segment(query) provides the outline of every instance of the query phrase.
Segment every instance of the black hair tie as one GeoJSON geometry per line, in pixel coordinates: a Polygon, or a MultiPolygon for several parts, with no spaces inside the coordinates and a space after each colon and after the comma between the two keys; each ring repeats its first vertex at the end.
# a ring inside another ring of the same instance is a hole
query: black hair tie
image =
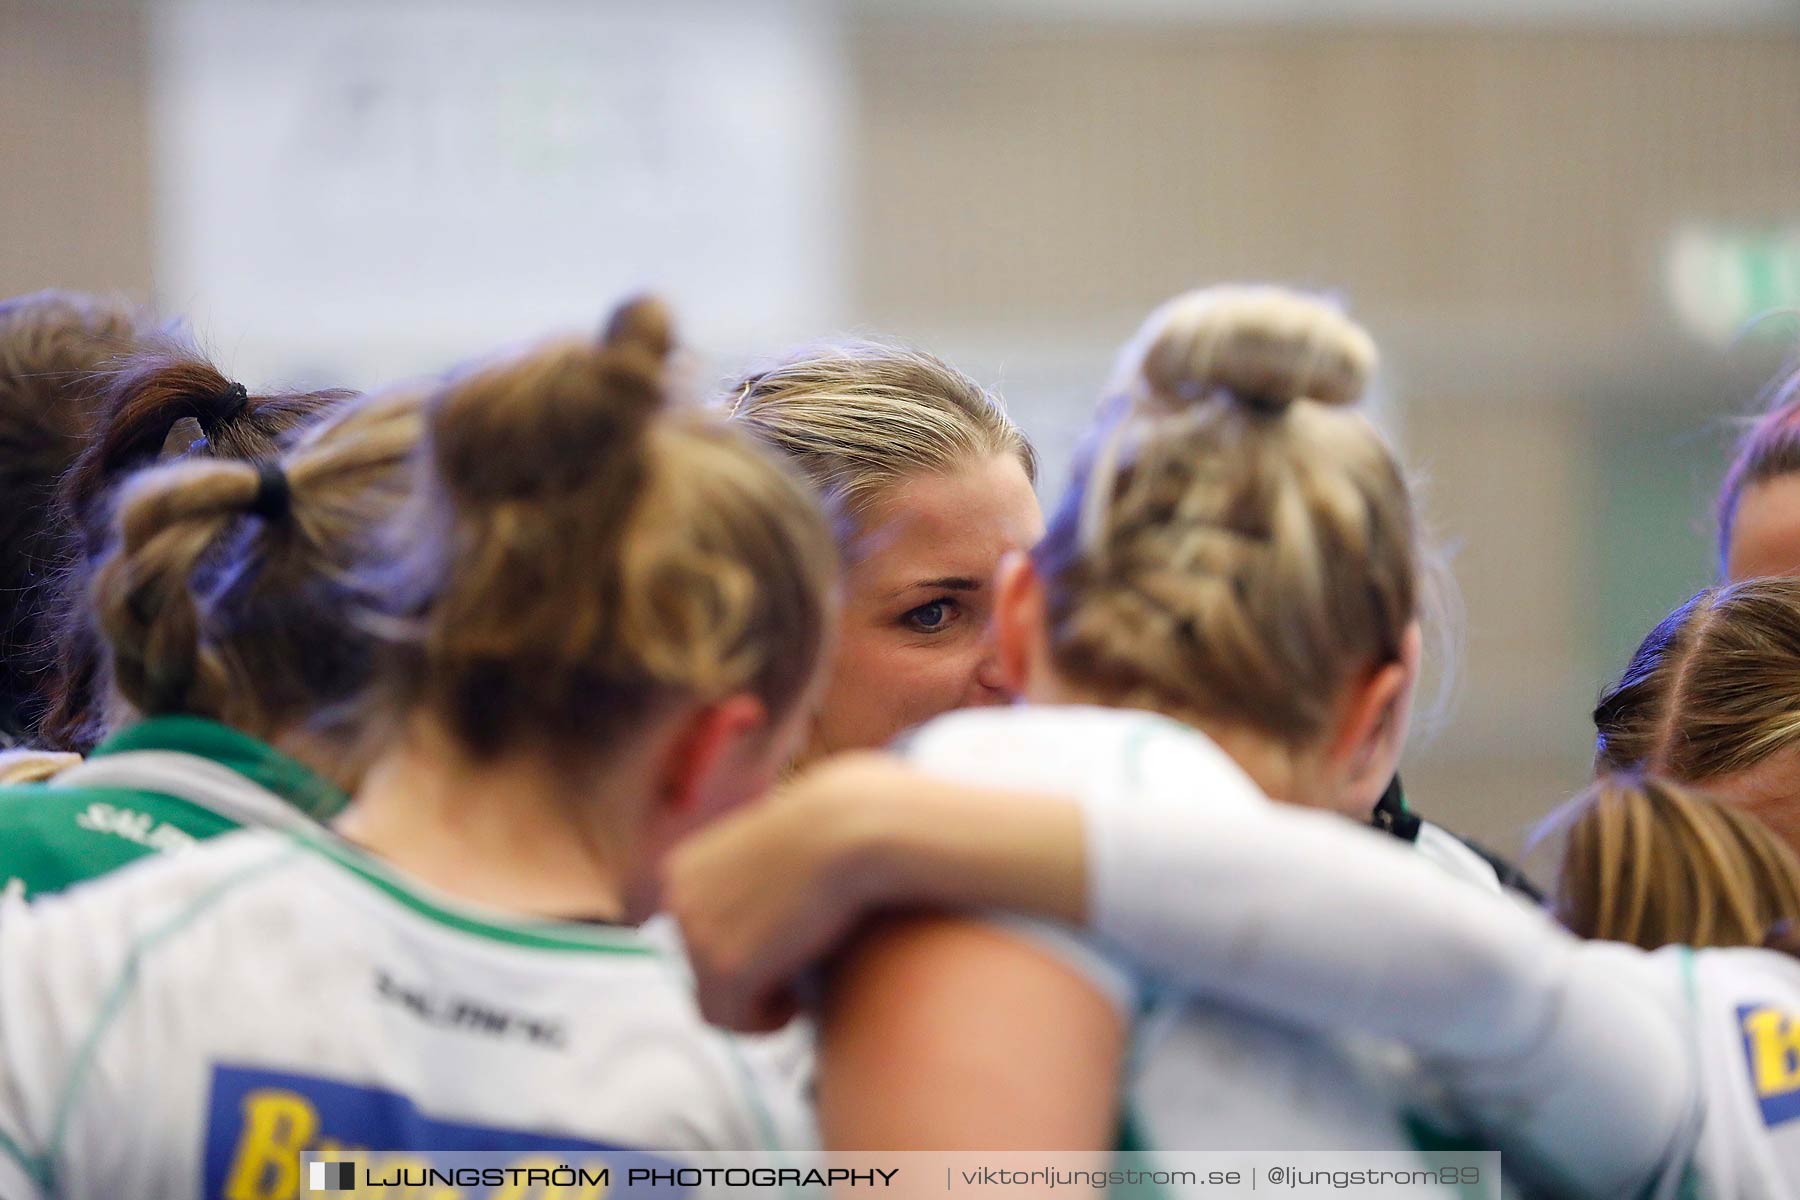
{"type": "Polygon", "coordinates": [[[262,460],[253,464],[258,474],[257,490],[248,507],[250,513],[270,522],[284,521],[289,515],[291,510],[291,487],[287,476],[278,462],[271,460],[262,460]]]}
{"type": "Polygon", "coordinates": [[[242,383],[232,381],[222,393],[219,407],[220,419],[229,420],[241,414],[248,404],[248,390],[242,383]]]}
{"type": "Polygon", "coordinates": [[[210,406],[200,406],[195,418],[208,441],[215,441],[222,425],[237,418],[248,407],[248,390],[242,383],[230,382],[224,389],[212,396],[210,406]]]}
{"type": "Polygon", "coordinates": [[[1264,417],[1278,417],[1286,413],[1291,406],[1292,398],[1283,397],[1270,393],[1252,391],[1234,394],[1237,400],[1252,411],[1264,417]]]}

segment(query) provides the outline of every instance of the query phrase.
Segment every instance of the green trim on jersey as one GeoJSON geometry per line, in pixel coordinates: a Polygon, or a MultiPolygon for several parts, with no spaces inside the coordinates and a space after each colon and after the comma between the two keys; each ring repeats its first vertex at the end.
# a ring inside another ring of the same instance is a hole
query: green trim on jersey
{"type": "Polygon", "coordinates": [[[282,798],[294,808],[323,824],[348,805],[349,795],[293,759],[254,737],[209,719],[194,716],[176,715],[148,718],[117,732],[94,749],[91,758],[138,751],[171,751],[191,754],[224,765],[282,798]]]}
{"type": "MultiPolygon", "coordinates": [[[[1121,1104],[1112,1159],[1112,1169],[1148,1173],[1159,1170],[1153,1148],[1144,1134],[1136,1112],[1128,1099],[1121,1104]]],[[[1125,1197],[1131,1200],[1162,1200],[1171,1193],[1156,1182],[1140,1182],[1107,1188],[1108,1197],[1125,1197]]]]}
{"type": "MultiPolygon", "coordinates": [[[[1688,1027],[1690,1056],[1697,1072],[1703,1069],[1702,1035],[1700,1030],[1701,1018],[1701,1001],[1695,948],[1682,945],[1677,951],[1680,963],[1683,991],[1689,1017],[1688,1027]]],[[[1698,1138],[1696,1138],[1694,1154],[1682,1166],[1676,1192],[1678,1200],[1699,1200],[1703,1193],[1702,1182],[1698,1168],[1698,1138]]],[[[1652,1189],[1646,1187],[1646,1195],[1652,1189]]]]}
{"type": "MultiPolygon", "coordinates": [[[[1424,1115],[1416,1112],[1408,1112],[1403,1119],[1406,1131],[1414,1149],[1426,1162],[1425,1170],[1440,1170],[1450,1165],[1441,1155],[1495,1151],[1494,1147],[1473,1134],[1452,1132],[1441,1128],[1424,1115]]],[[[1456,1187],[1461,1194],[1477,1199],[1493,1193],[1484,1185],[1459,1183],[1456,1187]]],[[[1572,1191],[1561,1191],[1558,1195],[1573,1196],[1578,1194],[1572,1191]]]]}
{"type": "Polygon", "coordinates": [[[54,789],[36,783],[0,788],[0,887],[22,888],[27,897],[52,893],[112,871],[150,854],[179,848],[239,828],[235,822],[207,808],[176,798],[152,793],[110,788],[54,789]]]}
{"type": "Polygon", "coordinates": [[[452,930],[512,945],[537,949],[664,957],[660,949],[641,938],[635,929],[618,929],[560,920],[507,921],[496,914],[455,907],[449,898],[429,898],[385,864],[344,842],[311,835],[293,834],[294,842],[340,867],[414,913],[452,930]]]}
{"type": "MultiPolygon", "coordinates": [[[[241,828],[239,821],[192,799],[162,791],[116,786],[59,785],[55,779],[0,787],[0,889],[22,890],[28,896],[51,893],[108,873],[152,853],[176,849],[241,828]]],[[[294,760],[254,738],[213,721],[190,715],[150,718],[118,732],[95,749],[90,759],[101,762],[116,756],[145,751],[185,754],[230,769],[313,819],[324,820],[347,804],[348,796],[294,760]]]]}
{"type": "MultiPolygon", "coordinates": [[[[727,1032],[723,1035],[725,1053],[732,1066],[747,1107],[751,1113],[763,1151],[775,1155],[778,1167],[786,1167],[788,1163],[778,1134],[773,1116],[763,1098],[735,1033],[727,1032]]],[[[792,1194],[794,1189],[784,1186],[783,1194],[792,1194]]]]}
{"type": "Polygon", "coordinates": [[[43,1162],[36,1156],[30,1154],[3,1132],[0,1132],[0,1153],[13,1160],[41,1190],[47,1190],[49,1180],[45,1177],[43,1162]]]}

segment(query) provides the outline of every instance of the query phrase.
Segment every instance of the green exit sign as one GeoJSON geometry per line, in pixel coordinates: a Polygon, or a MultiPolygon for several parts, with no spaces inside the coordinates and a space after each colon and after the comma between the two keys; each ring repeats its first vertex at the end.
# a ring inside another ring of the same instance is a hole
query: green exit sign
{"type": "Polygon", "coordinates": [[[1800,223],[1782,226],[1748,227],[1715,226],[1690,228],[1674,236],[1665,261],[1665,283],[1674,311],[1689,331],[1714,344],[1725,345],[1743,334],[1793,337],[1793,321],[1757,321],[1772,313],[1800,314],[1800,223]]]}

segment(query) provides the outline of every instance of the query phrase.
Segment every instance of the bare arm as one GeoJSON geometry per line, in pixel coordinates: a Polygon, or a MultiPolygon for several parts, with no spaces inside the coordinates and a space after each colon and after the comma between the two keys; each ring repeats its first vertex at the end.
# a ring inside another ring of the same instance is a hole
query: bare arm
{"type": "Polygon", "coordinates": [[[882,923],[860,938],[834,973],[821,1024],[819,1116],[826,1145],[833,1149],[1036,1149],[1106,1151],[1112,1146],[1125,1029],[1115,1004],[1075,970],[1038,945],[1000,927],[954,918],[911,918],[882,923]]]}

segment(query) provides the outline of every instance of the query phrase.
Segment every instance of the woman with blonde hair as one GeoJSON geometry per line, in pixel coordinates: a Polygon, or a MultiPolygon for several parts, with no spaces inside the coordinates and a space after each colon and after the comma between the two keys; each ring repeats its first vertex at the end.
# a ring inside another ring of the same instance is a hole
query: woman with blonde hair
{"type": "Polygon", "coordinates": [[[1800,578],[1768,577],[1704,589],[1677,608],[1645,637],[1619,680],[1604,691],[1594,712],[1597,772],[1638,771],[1701,786],[1744,807],[1795,849],[1800,851],[1800,578]]]}
{"type": "Polygon", "coordinates": [[[780,453],[811,481],[831,520],[845,567],[843,619],[828,680],[802,760],[841,750],[876,747],[926,719],[956,708],[1005,702],[991,635],[994,573],[1003,554],[1035,544],[1044,526],[1033,488],[1038,467],[1031,445],[994,396],[958,370],[924,352],[870,341],[811,346],[735,384],[726,401],[731,420],[780,453]]]}
{"type": "MultiPolygon", "coordinates": [[[[616,312],[603,343],[559,342],[479,365],[438,386],[424,403],[421,474],[406,504],[352,576],[384,640],[369,711],[381,741],[331,836],[246,830],[0,917],[0,1195],[81,1197],[295,1194],[303,1153],[362,1147],[409,1154],[461,1149],[594,1155],[620,1169],[660,1151],[751,1148],[805,1138],[799,1099],[697,1018],[677,951],[638,924],[656,910],[656,864],[673,841],[767,786],[801,741],[834,621],[838,566],[829,529],[802,482],[738,430],[672,399],[663,374],[673,338],[662,306],[641,300],[616,312]]],[[[120,515],[128,545],[182,544],[218,518],[201,498],[233,488],[234,464],[164,469],[139,482],[120,515]]],[[[305,536],[304,478],[295,473],[291,535],[305,536]]],[[[240,492],[264,496],[281,489],[271,473],[240,492]]]]}
{"type": "MultiPolygon", "coordinates": [[[[953,709],[1008,701],[992,634],[995,573],[1004,554],[1033,546],[1044,529],[1031,488],[1037,473],[1035,452],[995,399],[969,378],[930,354],[868,341],[810,347],[734,385],[727,402],[730,415],[783,454],[812,481],[834,523],[846,567],[845,614],[828,685],[802,763],[832,752],[879,747],[920,722],[953,709]]],[[[1484,888],[1497,888],[1496,859],[1409,811],[1395,775],[1344,800],[1343,812],[1400,836],[1447,870],[1484,888]]],[[[1122,400],[1123,379],[1107,390],[1113,404],[1122,400]]],[[[1530,887],[1515,871],[1512,886],[1530,887]]]]}
{"type": "Polygon", "coordinates": [[[1549,823],[1564,841],[1552,907],[1559,922],[1579,936],[1655,949],[1677,944],[1699,947],[1759,947],[1800,918],[1800,858],[1768,828],[1734,802],[1661,779],[1614,775],[1604,777],[1549,823]]]}
{"type": "Polygon", "coordinates": [[[1716,505],[1718,560],[1722,578],[1735,582],[1757,577],[1800,574],[1800,365],[1792,365],[1770,387],[1765,412],[1745,431],[1722,483],[1716,505]]]}

